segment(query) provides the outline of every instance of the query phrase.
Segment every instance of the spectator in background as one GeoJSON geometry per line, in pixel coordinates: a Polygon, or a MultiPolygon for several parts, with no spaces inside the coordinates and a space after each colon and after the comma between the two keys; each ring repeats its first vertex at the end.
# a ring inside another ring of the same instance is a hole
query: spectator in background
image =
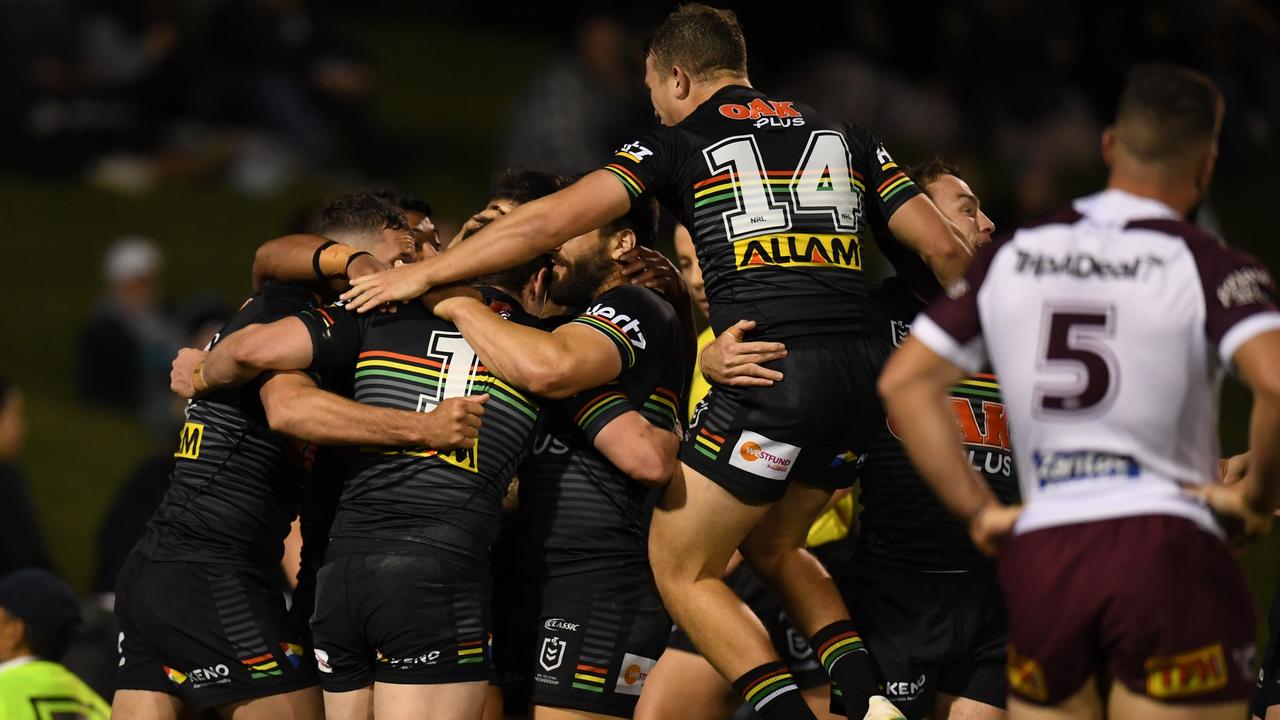
{"type": "Polygon", "coordinates": [[[98,695],[58,662],[67,651],[74,629],[81,617],[77,599],[67,584],[43,569],[23,569],[0,578],[0,718],[7,720],[43,720],[47,718],[73,718],[85,720],[106,720],[110,714],[108,705],[98,695]]]}
{"type": "Polygon", "coordinates": [[[614,147],[653,125],[643,89],[634,81],[643,75],[639,63],[643,53],[619,19],[603,15],[586,18],[579,26],[574,51],[558,58],[536,75],[514,104],[505,136],[503,161],[506,166],[535,168],[563,175],[570,175],[595,169],[614,147]]]}
{"type": "Polygon", "coordinates": [[[162,254],[152,241],[138,236],[126,236],[113,243],[105,256],[104,271],[109,293],[99,302],[81,335],[78,380],[81,398],[90,405],[136,416],[156,439],[168,440],[175,423],[168,385],[169,361],[180,346],[180,336],[171,315],[163,305],[161,294],[162,254]]]}
{"type": "Polygon", "coordinates": [[[23,397],[19,389],[0,377],[0,577],[26,567],[49,568],[50,564],[33,505],[30,498],[25,478],[17,466],[26,432],[23,397]]]}

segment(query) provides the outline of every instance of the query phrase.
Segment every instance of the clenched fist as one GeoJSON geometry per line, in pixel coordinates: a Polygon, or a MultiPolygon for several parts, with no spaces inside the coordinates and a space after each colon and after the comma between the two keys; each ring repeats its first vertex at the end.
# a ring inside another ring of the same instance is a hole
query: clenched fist
{"type": "Polygon", "coordinates": [[[479,434],[484,407],[490,396],[486,394],[446,399],[430,412],[423,415],[421,421],[421,445],[437,450],[449,450],[470,448],[479,434]]]}
{"type": "Polygon", "coordinates": [[[192,399],[204,388],[196,389],[195,382],[197,369],[202,365],[209,352],[194,348],[184,348],[179,350],[171,365],[171,390],[178,395],[186,399],[192,399]]]}

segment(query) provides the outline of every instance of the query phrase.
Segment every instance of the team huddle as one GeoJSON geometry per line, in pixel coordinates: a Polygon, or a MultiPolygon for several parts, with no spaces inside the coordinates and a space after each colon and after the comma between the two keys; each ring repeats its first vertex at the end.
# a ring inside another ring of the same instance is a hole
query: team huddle
{"type": "Polygon", "coordinates": [[[871,132],[750,86],[742,33],[731,11],[682,5],[656,29],[646,52],[646,82],[660,126],[578,179],[516,169],[498,174],[487,202],[451,241],[438,237],[429,203],[407,192],[360,190],[331,198],[315,234],[271,239],[254,256],[254,294],[205,349],[184,349],[173,362],[172,389],[190,401],[169,491],[119,575],[120,664],[113,712],[123,718],[516,718],[1235,718],[1280,704],[1272,654],[1255,689],[1253,601],[1226,543],[1264,531],[1280,495],[1280,312],[1268,270],[1191,223],[1213,173],[1223,97],[1205,76],[1169,65],[1135,67],[1101,147],[1111,173],[1106,189],[998,240],[974,190],[944,161],[901,167],[871,132]],[[1217,441],[1218,387],[1230,368],[1254,391],[1249,453],[1221,462],[1217,441]],[[275,579],[294,519],[302,535],[301,568],[287,602],[275,579]],[[873,241],[896,275],[870,288],[863,266],[873,241]],[[678,264],[651,248],[669,230],[678,264]]]}

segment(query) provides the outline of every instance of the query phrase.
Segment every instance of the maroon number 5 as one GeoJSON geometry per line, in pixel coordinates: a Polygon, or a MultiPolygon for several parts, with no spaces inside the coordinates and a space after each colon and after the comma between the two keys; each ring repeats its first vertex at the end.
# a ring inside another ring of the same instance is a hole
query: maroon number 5
{"type": "Polygon", "coordinates": [[[1107,343],[1115,335],[1115,309],[1113,305],[1066,303],[1046,306],[1042,322],[1040,352],[1037,364],[1038,376],[1050,375],[1053,379],[1037,383],[1035,390],[1035,410],[1038,415],[1060,417],[1066,415],[1093,414],[1106,410],[1114,400],[1118,377],[1118,363],[1107,343]]]}

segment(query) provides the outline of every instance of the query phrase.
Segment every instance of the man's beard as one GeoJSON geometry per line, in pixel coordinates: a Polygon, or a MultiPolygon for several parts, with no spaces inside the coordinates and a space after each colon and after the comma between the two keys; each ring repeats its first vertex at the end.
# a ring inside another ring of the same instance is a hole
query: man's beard
{"type": "Polygon", "coordinates": [[[607,257],[592,254],[569,263],[562,258],[556,261],[564,267],[563,275],[558,278],[554,277],[549,289],[548,296],[555,303],[565,307],[580,308],[586,306],[593,298],[612,270],[613,261],[607,257]]]}

